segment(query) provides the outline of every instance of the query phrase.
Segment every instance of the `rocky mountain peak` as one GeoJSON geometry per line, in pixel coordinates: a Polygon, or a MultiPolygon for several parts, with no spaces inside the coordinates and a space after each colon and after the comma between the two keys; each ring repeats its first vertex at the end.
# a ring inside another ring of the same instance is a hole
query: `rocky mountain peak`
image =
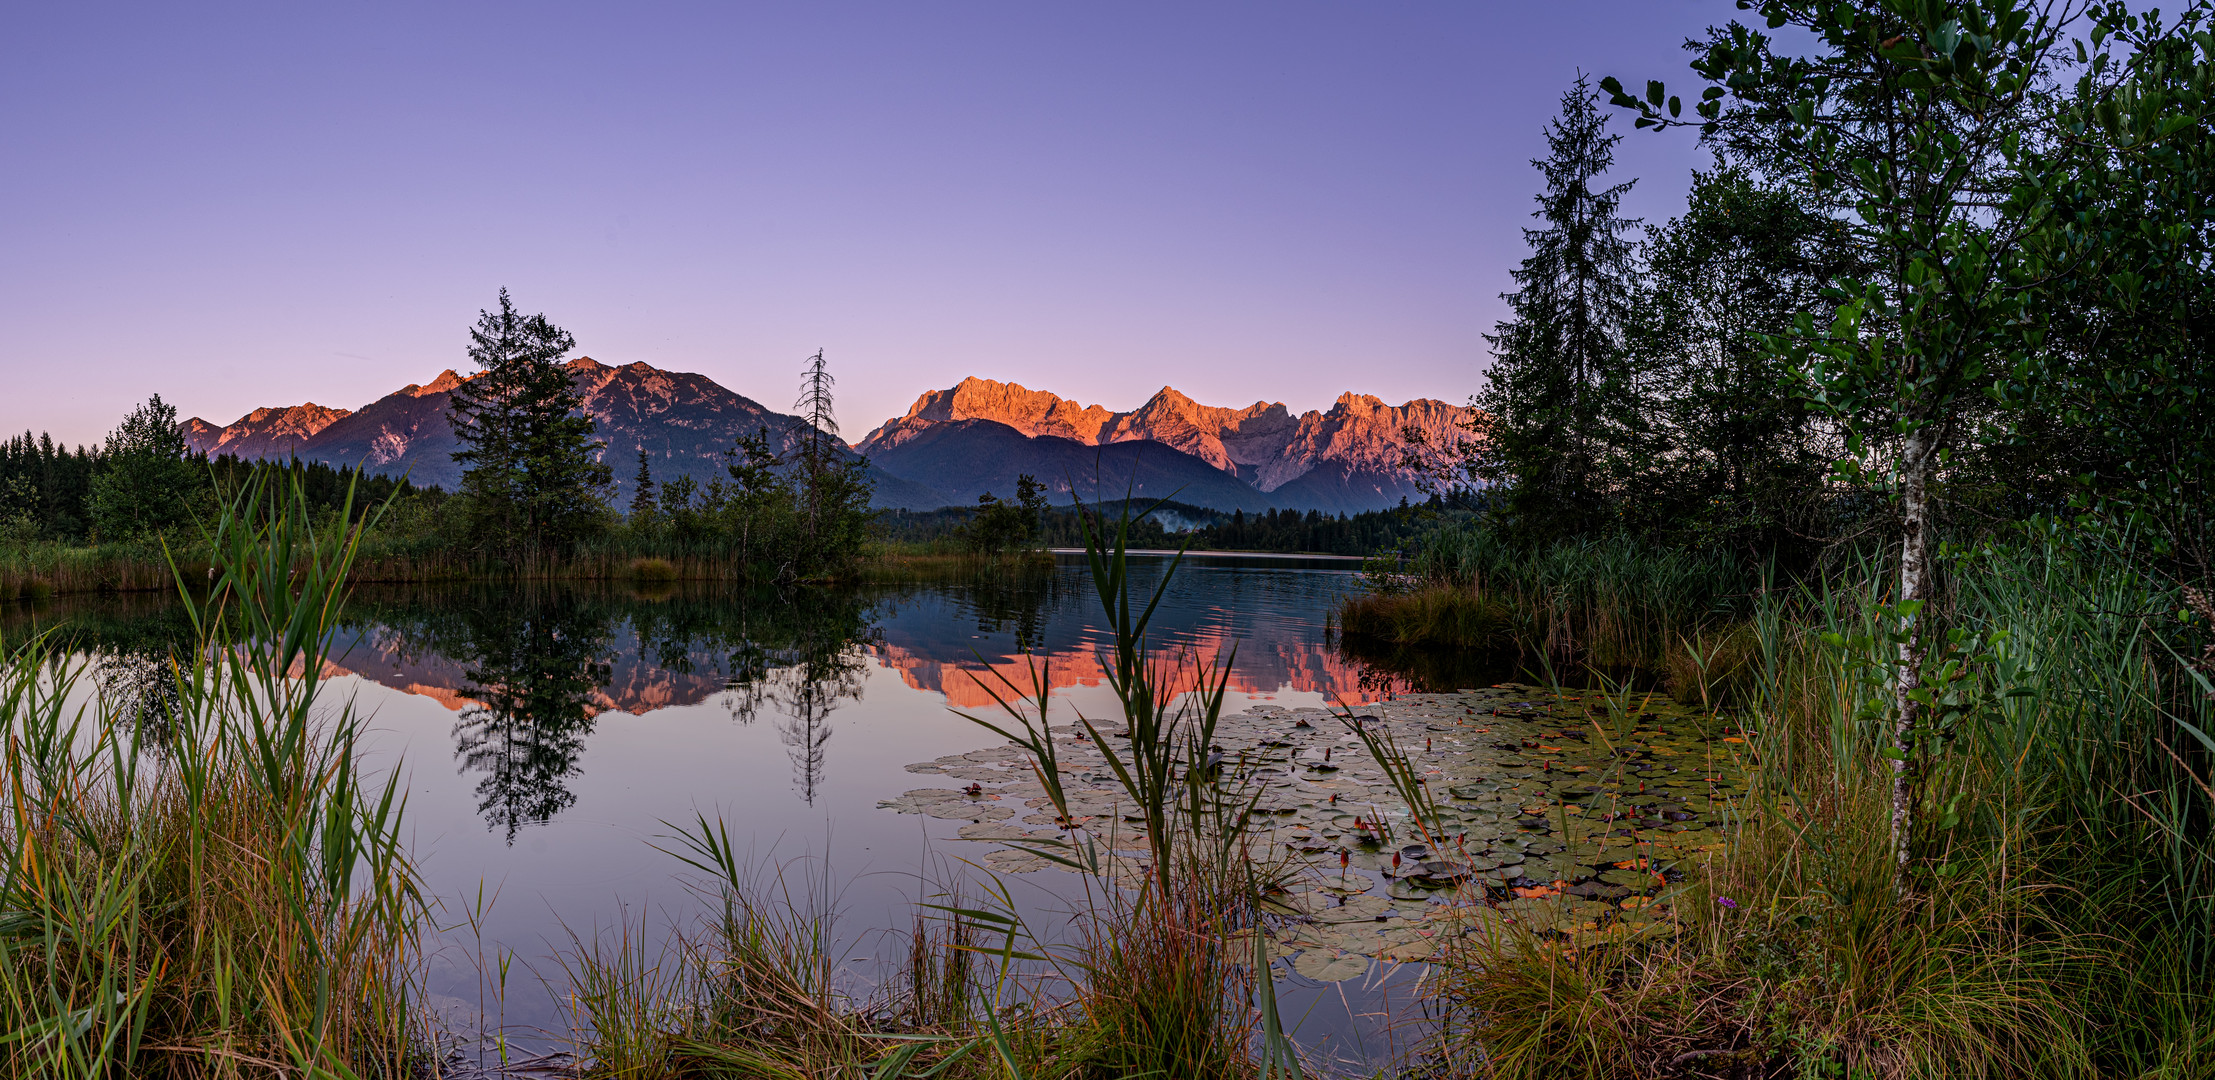
{"type": "Polygon", "coordinates": [[[865,454],[900,443],[925,424],[985,420],[1007,425],[1029,437],[1056,436],[1097,443],[1100,429],[1116,415],[1099,406],[1086,406],[1045,391],[1032,391],[1024,386],[971,376],[948,389],[923,392],[904,415],[886,422],[856,445],[865,454]]]}
{"type": "Polygon", "coordinates": [[[395,393],[413,397],[420,397],[449,392],[466,380],[451,368],[444,370],[428,384],[409,384],[395,393]]]}
{"type": "Polygon", "coordinates": [[[329,408],[309,402],[293,406],[256,408],[231,424],[219,427],[198,417],[191,418],[182,425],[187,445],[195,452],[215,456],[228,454],[244,458],[283,457],[299,450],[311,438],[333,423],[351,414],[350,410],[329,408]]]}
{"type": "Polygon", "coordinates": [[[1403,432],[1413,426],[1425,434],[1417,456],[1445,461],[1464,440],[1469,409],[1430,399],[1417,399],[1395,407],[1370,394],[1342,393],[1328,410],[1293,415],[1282,403],[1259,401],[1243,408],[1203,405],[1172,386],[1164,386],[1133,411],[1113,412],[1014,384],[970,377],[947,389],[924,392],[904,416],[887,421],[858,445],[863,454],[881,453],[916,438],[934,425],[976,420],[994,420],[1030,437],[1055,435],[1095,446],[1149,440],[1182,451],[1268,494],[1324,466],[1335,470],[1333,484],[1359,474],[1395,491],[1413,491],[1418,472],[1404,462],[1411,444],[1403,432]]]}

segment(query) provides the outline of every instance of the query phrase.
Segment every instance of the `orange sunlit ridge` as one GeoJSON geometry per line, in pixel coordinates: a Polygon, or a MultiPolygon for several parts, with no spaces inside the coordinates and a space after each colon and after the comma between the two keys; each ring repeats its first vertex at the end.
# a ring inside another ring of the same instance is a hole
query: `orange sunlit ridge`
{"type": "MultiPolygon", "coordinates": [[[[1318,642],[1240,642],[1228,688],[1258,697],[1289,691],[1315,693],[1327,701],[1365,702],[1376,695],[1360,685],[1360,668],[1318,642]]],[[[866,648],[879,667],[896,672],[911,689],[942,695],[949,706],[966,709],[990,708],[995,702],[985,685],[1001,688],[1002,677],[1024,694],[1031,687],[1030,656],[1020,655],[954,661],[899,644],[879,643],[866,648]]],[[[373,638],[360,642],[341,659],[325,661],[323,677],[351,675],[409,695],[427,698],[456,713],[478,703],[463,666],[442,656],[413,654],[394,639],[373,638]]],[[[588,694],[587,715],[611,711],[634,715],[711,700],[726,689],[722,675],[708,671],[678,672],[647,663],[631,652],[614,658],[609,681],[588,694]]],[[[1203,631],[1160,653],[1169,671],[1165,683],[1180,691],[1193,689],[1199,674],[1225,659],[1233,642],[1222,632],[1203,631]]],[[[1098,686],[1108,678],[1101,652],[1088,646],[1074,646],[1035,655],[1054,690],[1098,686]]]]}
{"type": "MultiPolygon", "coordinates": [[[[1170,676],[1166,683],[1180,692],[1195,689],[1200,673],[1214,669],[1234,643],[1238,649],[1227,687],[1235,691],[1260,697],[1288,690],[1318,694],[1326,701],[1366,702],[1377,695],[1360,685],[1361,669],[1322,644],[1302,642],[1233,642],[1220,632],[1197,633],[1166,654],[1170,676]]],[[[1006,693],[1010,684],[1022,695],[1030,692],[1033,662],[1044,667],[1052,690],[1098,686],[1107,681],[1111,659],[1097,649],[1076,647],[1035,654],[952,662],[926,656],[897,644],[883,643],[870,647],[882,666],[898,672],[910,688],[942,694],[950,706],[967,709],[993,707],[995,698],[987,687],[1006,693]]]]}

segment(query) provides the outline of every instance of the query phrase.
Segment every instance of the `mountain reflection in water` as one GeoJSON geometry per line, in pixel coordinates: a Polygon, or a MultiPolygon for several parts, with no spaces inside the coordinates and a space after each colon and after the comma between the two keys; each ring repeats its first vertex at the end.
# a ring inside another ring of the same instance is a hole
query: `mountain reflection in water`
{"type": "Polygon", "coordinates": [[[599,714],[611,711],[637,715],[719,697],[734,719],[748,725],[765,711],[774,716],[793,763],[794,786],[811,806],[824,769],[830,714],[841,700],[859,695],[872,629],[870,600],[857,594],[811,590],[800,594],[672,590],[643,595],[619,589],[528,585],[508,589],[364,590],[348,605],[348,628],[360,637],[332,663],[333,674],[351,674],[412,694],[431,697],[459,714],[452,732],[461,772],[478,775],[479,813],[511,841],[520,827],[549,820],[576,802],[569,786],[599,714]]]}
{"type": "MultiPolygon", "coordinates": [[[[503,950],[552,971],[556,945],[647,913],[673,933],[701,915],[664,848],[671,822],[726,821],[750,864],[774,875],[802,865],[851,918],[839,955],[859,997],[896,969],[915,904],[958,884],[978,849],[957,837],[964,822],[881,810],[879,803],[938,780],[907,771],[908,764],[992,747],[999,739],[948,711],[991,709],[976,679],[986,666],[1024,681],[1026,655],[1050,664],[1058,721],[1115,714],[1097,652],[1107,645],[1088,576],[1067,561],[1053,571],[886,589],[748,591],[697,583],[649,593],[609,584],[358,586],[349,601],[330,683],[333,703],[351,698],[369,722],[363,761],[398,768],[408,786],[407,814],[426,895],[471,912],[488,896],[498,902],[438,935],[426,979],[430,1004],[460,1024],[485,1023],[482,973],[464,958],[503,950]]],[[[1370,701],[1389,692],[1490,685],[1515,675],[1448,657],[1370,655],[1325,634],[1327,617],[1359,580],[1344,563],[1310,566],[1211,560],[1180,569],[1155,617],[1149,645],[1204,661],[1235,652],[1227,705],[1234,712],[1256,702],[1293,707],[1370,701]]],[[[56,627],[86,652],[155,666],[190,632],[172,598],[77,597],[0,610],[0,635],[56,627]]],[[[1314,1039],[1370,1029],[1376,1000],[1333,983],[1303,991],[1287,983],[1286,1008],[1314,1039]]],[[[501,1005],[511,1030],[547,1032],[550,1049],[571,1020],[550,984],[544,993],[513,991],[501,1005]]],[[[1049,875],[1025,875],[1020,887],[1042,913],[1056,903],[1049,875]]],[[[1161,560],[1139,560],[1140,578],[1159,573],[1161,560]]]]}
{"type": "MultiPolygon", "coordinates": [[[[1107,674],[1092,585],[1081,567],[1066,561],[1054,571],[988,576],[961,583],[863,589],[736,589],[695,583],[645,592],[603,583],[359,587],[346,607],[343,644],[326,675],[352,675],[453,711],[452,753],[458,772],[474,779],[478,812],[487,827],[512,842],[522,828],[552,820],[578,802],[572,783],[585,767],[597,718],[612,711],[637,716],[715,701],[741,726],[767,717],[790,759],[792,793],[813,807],[832,761],[831,742],[840,705],[862,697],[871,669],[893,673],[909,688],[962,711],[992,708],[988,670],[1027,686],[1031,661],[1042,661],[1055,691],[1100,687],[1107,674]]],[[[1154,617],[1149,645],[1206,665],[1234,658],[1229,686],[1237,694],[1262,699],[1289,692],[1356,704],[1396,691],[1489,684],[1513,672],[1352,650],[1323,633],[1330,610],[1358,580],[1350,573],[1215,561],[1183,567],[1154,617]]],[[[95,652],[161,654],[184,628],[169,604],[114,601],[54,608],[33,623],[62,615],[95,652]]],[[[1163,560],[1137,560],[1141,584],[1159,572],[1163,560]]]]}

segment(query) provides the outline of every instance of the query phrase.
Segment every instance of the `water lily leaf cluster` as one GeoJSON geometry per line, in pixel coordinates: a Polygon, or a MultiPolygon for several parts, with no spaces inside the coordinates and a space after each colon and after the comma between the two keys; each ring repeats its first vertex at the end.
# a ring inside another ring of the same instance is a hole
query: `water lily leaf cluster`
{"type": "MultiPolygon", "coordinates": [[[[1549,691],[1518,683],[1451,693],[1406,695],[1351,710],[1358,724],[1397,747],[1429,796],[1430,816],[1419,821],[1360,739],[1326,709],[1261,706],[1223,717],[1215,733],[1223,783],[1256,792],[1246,834],[1248,855],[1286,867],[1284,890],[1270,897],[1269,950],[1302,976],[1325,981],[1361,977],[1375,963],[1427,960],[1446,942],[1505,920],[1578,941],[1668,932],[1673,893],[1685,874],[1722,847],[1742,802],[1754,735],[1671,701],[1549,691]]],[[[1058,766],[1071,820],[1059,821],[1027,754],[1010,744],[907,766],[912,773],[944,776],[960,785],[917,789],[879,803],[885,809],[965,822],[958,837],[996,847],[981,861],[998,872],[1027,872],[1052,866],[1022,845],[1084,833],[1110,853],[1109,871],[1122,885],[1135,886],[1148,871],[1144,827],[1094,742],[1078,728],[1054,728],[1058,766]]]]}

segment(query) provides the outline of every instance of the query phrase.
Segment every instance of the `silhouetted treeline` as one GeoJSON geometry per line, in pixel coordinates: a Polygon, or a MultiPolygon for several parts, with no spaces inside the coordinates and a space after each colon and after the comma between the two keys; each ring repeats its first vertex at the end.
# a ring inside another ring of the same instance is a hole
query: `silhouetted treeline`
{"type": "MultiPolygon", "coordinates": [[[[50,434],[24,433],[0,443],[0,528],[9,540],[84,543],[94,539],[94,517],[88,506],[97,478],[105,475],[113,462],[101,449],[55,443],[50,434]]],[[[352,485],[357,513],[395,494],[425,494],[403,480],[374,475],[361,476],[320,462],[247,461],[228,454],[211,459],[187,458],[177,476],[182,483],[153,495],[176,503],[190,514],[212,509],[216,492],[238,490],[259,471],[276,470],[296,476],[314,511],[333,511],[343,504],[352,485]]],[[[281,480],[274,489],[289,490],[281,480]]]]}
{"type": "Polygon", "coordinates": [[[1450,515],[1467,513],[1467,507],[1434,497],[1422,504],[1408,504],[1404,499],[1399,507],[1350,515],[1329,515],[1318,511],[1274,510],[1249,516],[1240,510],[1200,530],[1197,538],[1210,548],[1366,556],[1396,550],[1435,528],[1450,515]]]}
{"type": "Polygon", "coordinates": [[[98,451],[81,445],[73,449],[54,442],[49,433],[35,436],[27,431],[0,444],[0,518],[10,519],[25,534],[16,538],[82,540],[89,528],[86,504],[92,478],[101,463],[98,451]]]}
{"type": "MultiPolygon", "coordinates": [[[[1351,555],[1371,555],[1398,550],[1444,523],[1474,513],[1473,496],[1461,495],[1443,499],[1435,495],[1426,502],[1349,515],[1310,510],[1272,510],[1260,513],[1229,512],[1179,503],[1130,502],[1131,544],[1135,547],[1178,547],[1190,541],[1192,548],[1351,555]]],[[[965,542],[979,511],[971,508],[945,508],[931,511],[889,511],[879,515],[879,529],[888,540],[911,543],[965,542]]],[[[1065,507],[1045,511],[1037,537],[1045,547],[1075,547],[1084,545],[1084,527],[1077,509],[1065,507]]],[[[1114,522],[1127,510],[1122,501],[1087,508],[1087,512],[1114,522]]]]}

